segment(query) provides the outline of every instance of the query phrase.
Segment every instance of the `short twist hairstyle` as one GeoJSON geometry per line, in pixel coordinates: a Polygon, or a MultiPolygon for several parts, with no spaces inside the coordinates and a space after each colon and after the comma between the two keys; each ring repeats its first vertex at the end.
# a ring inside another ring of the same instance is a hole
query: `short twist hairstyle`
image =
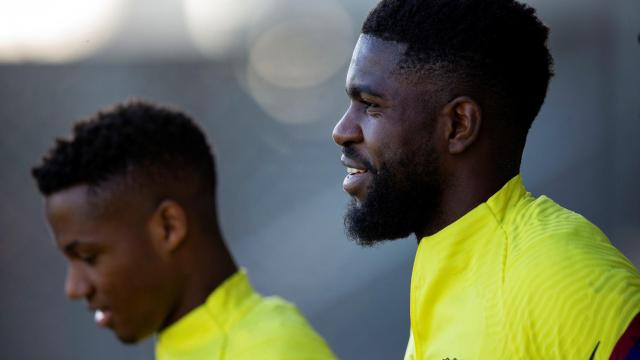
{"type": "Polygon", "coordinates": [[[179,179],[186,174],[195,176],[206,191],[215,194],[215,166],[212,151],[202,131],[188,116],[181,112],[142,101],[130,101],[99,112],[91,117],[74,125],[72,139],[57,139],[55,145],[43,159],[42,163],[32,169],[32,173],[42,194],[46,196],[76,185],[85,184],[95,188],[114,177],[141,172],[147,176],[164,179],[179,179]]]}
{"type": "Polygon", "coordinates": [[[362,33],[386,40],[407,44],[407,49],[400,67],[435,69],[435,78],[442,74],[445,81],[453,81],[469,93],[460,95],[470,95],[480,101],[482,106],[491,106],[503,126],[514,129],[518,146],[524,147],[526,135],[545,98],[549,81],[553,73],[552,67],[553,61],[547,45],[548,29],[537,17],[533,8],[512,0],[382,0],[369,14],[362,27],[362,33]]]}

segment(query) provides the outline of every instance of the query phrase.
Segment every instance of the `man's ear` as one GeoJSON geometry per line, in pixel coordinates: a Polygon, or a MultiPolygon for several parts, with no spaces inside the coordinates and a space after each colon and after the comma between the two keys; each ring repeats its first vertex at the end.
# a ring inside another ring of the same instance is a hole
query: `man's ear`
{"type": "Polygon", "coordinates": [[[441,115],[445,121],[445,125],[447,148],[450,154],[460,154],[469,148],[476,140],[479,134],[482,123],[481,109],[477,102],[471,98],[466,96],[459,96],[447,103],[442,110],[441,115]]]}
{"type": "Polygon", "coordinates": [[[163,200],[157,207],[153,214],[149,223],[149,228],[152,238],[155,247],[160,254],[166,256],[171,256],[180,245],[185,241],[188,230],[188,226],[186,213],[181,205],[175,201],[171,200],[163,200]]]}

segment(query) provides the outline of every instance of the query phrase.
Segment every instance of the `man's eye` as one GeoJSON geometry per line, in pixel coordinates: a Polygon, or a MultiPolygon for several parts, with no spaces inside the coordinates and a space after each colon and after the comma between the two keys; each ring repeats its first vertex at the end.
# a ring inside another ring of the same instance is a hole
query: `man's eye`
{"type": "Polygon", "coordinates": [[[366,108],[376,107],[377,105],[363,100],[359,101],[364,105],[365,105],[366,108]]]}
{"type": "Polygon", "coordinates": [[[375,118],[381,117],[380,105],[362,100],[361,101],[361,102],[364,106],[364,112],[369,116],[375,118]]]}

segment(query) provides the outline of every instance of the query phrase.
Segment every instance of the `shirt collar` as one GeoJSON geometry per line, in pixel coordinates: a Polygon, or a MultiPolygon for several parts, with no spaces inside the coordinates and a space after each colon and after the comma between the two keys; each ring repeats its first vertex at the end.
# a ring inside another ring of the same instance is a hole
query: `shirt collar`
{"type": "Polygon", "coordinates": [[[522,181],[521,175],[519,173],[510,180],[498,191],[490,197],[487,201],[480,204],[457,220],[444,228],[435,234],[422,238],[419,247],[424,247],[423,243],[434,244],[446,239],[450,242],[457,242],[465,240],[468,234],[473,234],[481,229],[486,223],[486,221],[495,221],[501,224],[506,221],[513,208],[527,193],[522,181]]]}
{"type": "Polygon", "coordinates": [[[522,199],[528,194],[525,188],[520,174],[518,174],[503,186],[501,190],[494,194],[486,203],[499,223],[504,223],[516,205],[522,199]]]}
{"type": "Polygon", "coordinates": [[[204,303],[194,309],[164,330],[158,336],[157,351],[188,345],[193,334],[205,332],[211,335],[218,333],[224,333],[246,314],[259,300],[249,281],[245,269],[241,269],[222,283],[209,295],[204,303]]]}

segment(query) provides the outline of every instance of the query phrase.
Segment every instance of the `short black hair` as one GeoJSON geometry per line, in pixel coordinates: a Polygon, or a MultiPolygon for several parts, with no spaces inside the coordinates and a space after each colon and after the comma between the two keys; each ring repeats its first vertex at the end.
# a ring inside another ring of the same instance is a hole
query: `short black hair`
{"type": "Polygon", "coordinates": [[[216,179],[213,153],[202,130],[195,124],[189,116],[180,111],[141,100],[132,100],[101,111],[90,117],[75,124],[73,128],[73,136],[69,139],[57,139],[55,145],[43,159],[41,164],[32,169],[32,173],[42,194],[46,196],[76,185],[85,184],[94,189],[115,177],[126,175],[133,172],[140,173],[157,180],[178,179],[193,175],[206,193],[215,194],[216,179]]]}
{"type": "Polygon", "coordinates": [[[407,48],[401,67],[413,68],[420,66],[433,69],[437,72],[445,72],[444,77],[448,82],[452,80],[472,94],[457,94],[478,97],[482,107],[489,106],[501,121],[500,125],[515,130],[517,146],[522,150],[528,132],[544,101],[549,81],[553,74],[553,60],[547,45],[549,29],[538,19],[533,8],[512,0],[382,0],[369,14],[362,27],[362,33],[386,40],[407,44],[407,48]]]}

